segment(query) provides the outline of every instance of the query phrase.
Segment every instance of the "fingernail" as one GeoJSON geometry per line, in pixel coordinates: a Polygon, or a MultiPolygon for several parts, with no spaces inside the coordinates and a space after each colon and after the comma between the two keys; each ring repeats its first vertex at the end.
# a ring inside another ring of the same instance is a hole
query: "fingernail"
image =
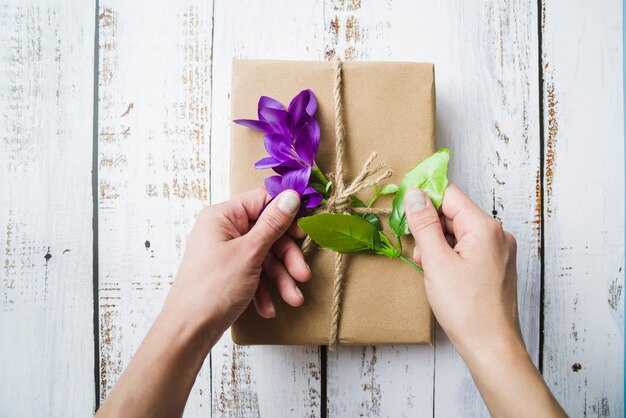
{"type": "Polygon", "coordinates": [[[274,305],[271,301],[270,304],[269,308],[270,312],[270,318],[275,318],[276,316],[276,310],[274,305]]]}
{"type": "Polygon", "coordinates": [[[298,194],[292,191],[288,191],[290,192],[283,193],[280,197],[278,202],[278,206],[283,212],[287,214],[291,214],[295,212],[299,208],[300,204],[300,200],[298,194]]]}
{"type": "Polygon", "coordinates": [[[408,211],[412,213],[418,212],[426,207],[426,195],[420,190],[415,189],[409,191],[405,196],[405,205],[408,211]]]}
{"type": "Polygon", "coordinates": [[[301,298],[303,298],[303,295],[300,289],[296,286],[295,289],[296,294],[301,298]]]}

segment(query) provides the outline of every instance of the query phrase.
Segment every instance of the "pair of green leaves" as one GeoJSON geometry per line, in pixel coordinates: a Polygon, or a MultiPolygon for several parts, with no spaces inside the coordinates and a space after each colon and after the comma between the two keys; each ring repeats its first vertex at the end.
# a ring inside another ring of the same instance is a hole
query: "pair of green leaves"
{"type": "Polygon", "coordinates": [[[373,223],[360,216],[337,213],[324,213],[302,218],[298,222],[299,227],[311,237],[320,247],[329,249],[341,253],[372,253],[385,255],[394,258],[399,257],[399,252],[389,241],[383,232],[373,223]]]}
{"type": "MultiPolygon", "coordinates": [[[[372,214],[352,215],[333,213],[324,213],[302,218],[298,221],[298,225],[306,233],[321,247],[341,253],[371,253],[384,255],[393,258],[399,258],[421,271],[421,268],[402,256],[401,249],[395,247],[383,232],[383,228],[378,217],[372,214]]],[[[376,184],[374,196],[368,205],[356,197],[352,196],[352,206],[357,207],[371,207],[380,195],[394,194],[392,211],[389,218],[389,225],[395,236],[399,238],[410,233],[407,223],[404,207],[404,197],[407,191],[414,188],[419,188],[427,194],[437,209],[441,206],[444,194],[448,184],[447,173],[450,151],[445,148],[438,151],[407,172],[399,186],[390,184],[381,189],[376,184]]]]}

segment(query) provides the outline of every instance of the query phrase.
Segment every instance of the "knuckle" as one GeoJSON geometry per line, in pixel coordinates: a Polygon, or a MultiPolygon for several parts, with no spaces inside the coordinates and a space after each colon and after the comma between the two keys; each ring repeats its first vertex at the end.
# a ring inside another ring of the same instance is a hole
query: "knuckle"
{"type": "Polygon", "coordinates": [[[279,217],[272,213],[268,213],[261,218],[261,222],[263,222],[267,228],[269,228],[274,234],[278,235],[282,235],[283,231],[283,222],[279,217]]]}
{"type": "Polygon", "coordinates": [[[262,249],[263,247],[260,237],[256,234],[248,233],[250,234],[245,235],[245,239],[243,241],[244,246],[243,251],[243,255],[244,253],[247,261],[256,264],[262,263],[264,261],[266,254],[262,249]]]}
{"type": "Polygon", "coordinates": [[[253,188],[254,193],[261,194],[267,194],[267,192],[265,188],[261,186],[259,186],[254,189],[253,188]]]}
{"type": "Polygon", "coordinates": [[[433,225],[439,225],[440,221],[439,217],[435,214],[422,217],[418,219],[414,219],[411,224],[411,228],[414,233],[418,233],[425,229],[430,227],[433,225]]]}
{"type": "Polygon", "coordinates": [[[302,253],[300,249],[297,245],[293,244],[294,245],[285,245],[282,250],[278,254],[281,259],[285,260],[293,259],[299,256],[302,256],[302,253]]]}
{"type": "Polygon", "coordinates": [[[199,212],[197,218],[198,221],[203,221],[211,218],[216,207],[212,206],[204,206],[199,212]]]}
{"type": "Polygon", "coordinates": [[[489,233],[490,234],[497,237],[502,235],[503,233],[503,228],[500,222],[497,220],[493,218],[489,218],[487,222],[487,229],[489,233]]]}
{"type": "Polygon", "coordinates": [[[512,251],[515,252],[517,251],[517,241],[515,237],[510,233],[506,231],[504,233],[506,241],[512,251]]]}

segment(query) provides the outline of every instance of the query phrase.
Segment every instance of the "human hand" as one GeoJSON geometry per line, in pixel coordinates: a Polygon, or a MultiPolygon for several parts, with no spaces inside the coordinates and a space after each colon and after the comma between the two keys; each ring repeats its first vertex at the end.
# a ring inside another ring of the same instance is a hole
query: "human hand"
{"type": "Polygon", "coordinates": [[[423,266],[425,290],[436,318],[465,361],[492,417],[504,416],[565,417],[565,413],[553,396],[526,351],[519,326],[516,291],[516,242],[512,235],[502,229],[501,224],[483,211],[454,185],[447,188],[442,205],[442,215],[438,214],[429,198],[420,190],[411,190],[405,194],[405,211],[410,229],[415,239],[414,261],[423,266]]]}
{"type": "Polygon", "coordinates": [[[298,306],[303,303],[303,296],[295,283],[310,280],[311,274],[300,249],[290,236],[284,234],[288,231],[292,236],[303,237],[302,231],[292,224],[300,204],[299,195],[293,191],[284,191],[263,209],[271,199],[265,189],[259,188],[239,195],[231,200],[202,209],[188,238],[185,253],[176,278],[168,296],[164,309],[190,321],[224,331],[241,315],[253,298],[258,312],[261,316],[268,318],[275,316],[275,310],[264,281],[259,281],[261,274],[276,285],[281,296],[289,305],[298,306]]]}
{"type": "Polygon", "coordinates": [[[422,191],[414,190],[407,192],[405,202],[408,224],[417,244],[413,260],[424,268],[426,293],[437,320],[462,355],[466,353],[506,344],[525,351],[519,325],[516,292],[516,243],[514,237],[503,229],[499,222],[483,211],[454,185],[450,185],[445,194],[442,206],[442,215],[438,214],[430,200],[422,191]]]}

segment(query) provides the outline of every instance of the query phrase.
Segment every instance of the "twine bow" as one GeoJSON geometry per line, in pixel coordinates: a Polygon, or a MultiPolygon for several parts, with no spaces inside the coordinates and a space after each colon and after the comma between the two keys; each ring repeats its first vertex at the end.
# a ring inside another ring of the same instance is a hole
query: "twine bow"
{"type": "MultiPolygon", "coordinates": [[[[335,168],[334,173],[329,175],[333,183],[332,195],[328,198],[325,206],[314,212],[319,213],[343,213],[389,215],[390,209],[365,207],[357,208],[352,206],[351,196],[362,190],[371,187],[392,175],[392,170],[386,170],[381,173],[386,167],[383,163],[373,166],[377,153],[371,153],[358,174],[350,184],[345,183],[343,162],[345,147],[345,128],[343,122],[342,75],[342,62],[337,59],[334,63],[334,79],[335,133],[336,137],[335,148],[335,168]]],[[[345,254],[335,253],[335,275],[333,283],[333,291],[331,319],[328,349],[334,350],[338,342],[338,335],[345,274],[345,254]]],[[[305,255],[311,250],[312,240],[307,236],[302,246],[302,250],[305,255]]]]}

